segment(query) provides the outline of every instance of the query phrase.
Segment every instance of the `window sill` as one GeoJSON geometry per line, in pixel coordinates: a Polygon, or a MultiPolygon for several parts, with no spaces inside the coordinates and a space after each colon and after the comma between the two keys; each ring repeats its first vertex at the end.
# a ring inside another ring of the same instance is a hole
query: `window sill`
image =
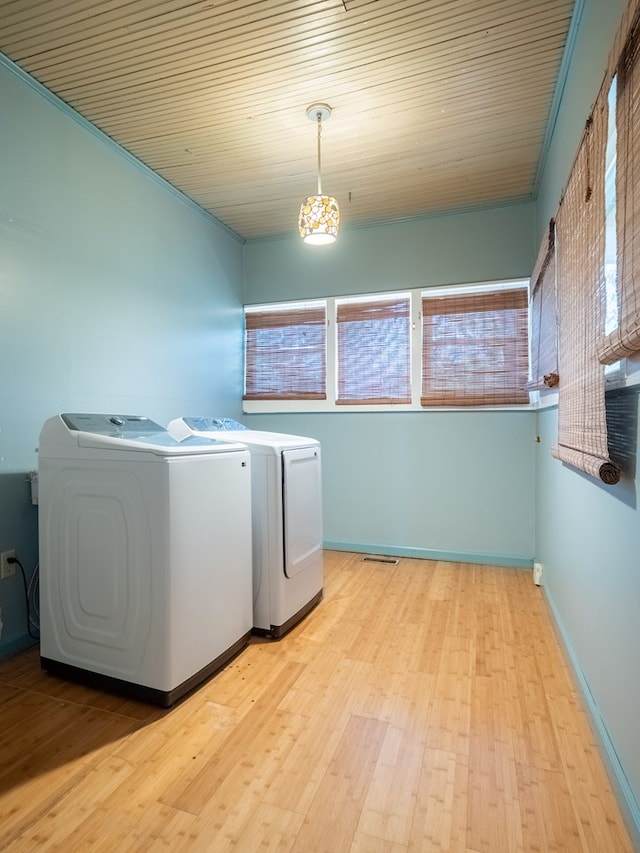
{"type": "Polygon", "coordinates": [[[484,412],[491,411],[512,412],[533,411],[538,407],[534,404],[477,406],[460,406],[424,407],[412,404],[356,405],[346,405],[320,404],[315,401],[283,401],[275,405],[271,402],[243,401],[243,410],[244,414],[260,414],[309,413],[325,414],[394,413],[404,412],[415,413],[448,412],[484,412]]]}

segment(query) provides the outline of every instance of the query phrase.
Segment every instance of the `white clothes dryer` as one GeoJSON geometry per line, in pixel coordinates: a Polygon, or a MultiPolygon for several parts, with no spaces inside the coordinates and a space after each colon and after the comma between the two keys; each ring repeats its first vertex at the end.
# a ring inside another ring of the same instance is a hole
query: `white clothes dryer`
{"type": "Polygon", "coordinates": [[[252,628],[251,523],[250,453],[242,444],[199,438],[179,443],[159,425],[142,416],[66,413],[46,420],[39,438],[39,509],[41,664],[49,672],[90,682],[168,707],[200,682],[220,669],[248,643],[252,628]]]}
{"type": "Polygon", "coordinates": [[[279,638],[305,617],[323,598],[323,535],[321,457],[320,443],[314,438],[248,429],[226,418],[200,417],[183,417],[171,421],[167,429],[176,438],[182,440],[192,436],[225,438],[240,442],[247,446],[251,454],[253,566],[253,633],[279,638]]]}

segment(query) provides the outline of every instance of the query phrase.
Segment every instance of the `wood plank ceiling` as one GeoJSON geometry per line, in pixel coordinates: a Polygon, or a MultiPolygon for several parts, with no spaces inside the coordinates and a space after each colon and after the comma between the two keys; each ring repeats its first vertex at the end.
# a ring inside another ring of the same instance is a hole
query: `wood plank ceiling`
{"type": "Polygon", "coordinates": [[[344,227],[531,198],[575,0],[231,0],[0,0],[0,51],[144,163],[243,238],[252,239],[296,233],[299,202],[316,189],[316,126],[306,118],[307,106],[320,100],[334,109],[322,132],[322,189],[338,198],[344,227]]]}

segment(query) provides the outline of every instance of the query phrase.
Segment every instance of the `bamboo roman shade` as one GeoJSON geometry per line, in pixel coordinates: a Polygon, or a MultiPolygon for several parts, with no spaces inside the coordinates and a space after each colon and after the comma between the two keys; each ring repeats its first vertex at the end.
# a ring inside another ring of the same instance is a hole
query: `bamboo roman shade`
{"type": "Polygon", "coordinates": [[[552,219],[543,239],[531,278],[530,314],[531,334],[531,380],[527,386],[532,389],[545,389],[557,386],[559,380],[558,369],[557,338],[556,287],[555,230],[555,220],[552,219]]]}
{"type": "Polygon", "coordinates": [[[317,400],[326,398],[326,309],[322,306],[259,310],[245,309],[245,400],[270,400],[279,399],[302,400],[308,399],[317,400]]]}
{"type": "Polygon", "coordinates": [[[466,406],[528,404],[528,301],[526,288],[518,288],[445,296],[424,296],[422,302],[423,323],[422,330],[422,406],[466,406]]]}
{"type": "MultiPolygon", "coordinates": [[[[616,219],[617,259],[616,270],[618,313],[618,326],[613,332],[599,341],[598,352],[601,363],[612,363],[640,350],[640,14],[636,11],[616,68],[617,86],[616,128],[617,134],[616,191],[616,219]]],[[[604,290],[600,299],[606,301],[604,290]]]]}
{"type": "Polygon", "coordinates": [[[392,298],[363,300],[336,300],[338,379],[337,404],[402,404],[411,402],[410,339],[410,298],[407,293],[392,298]]]}
{"type": "Polygon", "coordinates": [[[559,336],[559,358],[561,377],[558,408],[558,444],[552,451],[555,457],[608,483],[616,483],[620,475],[618,467],[609,459],[605,405],[604,369],[597,358],[596,343],[601,318],[599,296],[604,283],[605,213],[604,192],[605,152],[607,137],[607,110],[606,93],[602,90],[581,143],[556,220],[559,336]]]}

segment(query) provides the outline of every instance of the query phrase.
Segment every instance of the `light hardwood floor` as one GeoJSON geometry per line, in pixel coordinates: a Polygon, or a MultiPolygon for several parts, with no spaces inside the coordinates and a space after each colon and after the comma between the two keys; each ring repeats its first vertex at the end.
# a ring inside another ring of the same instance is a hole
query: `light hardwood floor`
{"type": "Polygon", "coordinates": [[[534,586],[529,571],[405,559],[396,566],[363,561],[361,555],[325,552],[325,599],[298,627],[280,641],[255,640],[228,667],[168,712],[44,675],[35,649],[0,663],[0,850],[19,851],[261,851],[396,853],[439,851],[583,851],[620,853],[633,851],[591,732],[552,627],[542,591],[534,586]]]}

